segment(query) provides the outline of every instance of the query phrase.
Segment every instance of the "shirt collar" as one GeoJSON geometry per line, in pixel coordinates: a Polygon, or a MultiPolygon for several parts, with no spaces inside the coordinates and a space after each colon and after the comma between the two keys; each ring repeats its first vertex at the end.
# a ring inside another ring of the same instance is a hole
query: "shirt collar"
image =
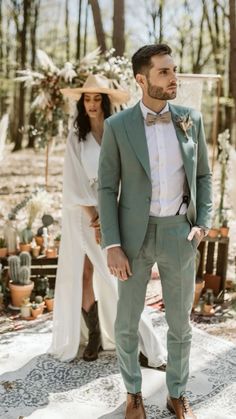
{"type": "MultiPolygon", "coordinates": [[[[140,108],[143,116],[145,120],[146,119],[147,113],[151,113],[155,115],[156,115],[156,112],[155,112],[147,107],[146,107],[142,101],[141,99],[140,102],[140,108]]],[[[161,114],[165,112],[168,112],[169,110],[169,106],[168,101],[165,106],[161,111],[159,114],[161,114]]]]}

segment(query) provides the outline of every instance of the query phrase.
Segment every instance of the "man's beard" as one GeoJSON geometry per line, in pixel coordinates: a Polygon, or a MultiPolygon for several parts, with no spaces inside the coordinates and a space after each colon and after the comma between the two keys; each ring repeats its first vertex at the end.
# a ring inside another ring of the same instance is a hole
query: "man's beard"
{"type": "Polygon", "coordinates": [[[149,80],[147,78],[148,88],[148,94],[151,98],[161,100],[167,100],[174,99],[176,96],[176,91],[171,92],[169,93],[164,91],[162,87],[155,86],[151,84],[149,80]]]}

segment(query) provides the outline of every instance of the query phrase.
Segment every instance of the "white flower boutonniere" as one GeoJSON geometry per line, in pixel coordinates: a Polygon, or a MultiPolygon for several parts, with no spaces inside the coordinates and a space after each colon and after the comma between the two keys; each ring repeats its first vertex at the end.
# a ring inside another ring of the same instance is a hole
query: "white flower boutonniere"
{"type": "Polygon", "coordinates": [[[181,128],[187,138],[188,138],[187,131],[192,127],[193,123],[193,122],[189,114],[182,116],[177,119],[176,118],[176,123],[179,128],[181,128]]]}

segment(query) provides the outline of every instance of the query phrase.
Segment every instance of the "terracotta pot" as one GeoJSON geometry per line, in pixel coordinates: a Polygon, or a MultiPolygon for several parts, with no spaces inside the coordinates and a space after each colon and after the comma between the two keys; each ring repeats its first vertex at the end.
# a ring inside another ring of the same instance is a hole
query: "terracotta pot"
{"type": "Polygon", "coordinates": [[[49,248],[51,249],[46,249],[46,258],[53,258],[57,257],[57,249],[55,248],[49,248]]]}
{"type": "Polygon", "coordinates": [[[197,306],[203,289],[205,285],[205,281],[200,281],[202,282],[197,282],[195,285],[195,291],[193,305],[193,309],[197,306]]]}
{"type": "Polygon", "coordinates": [[[54,305],[54,298],[50,298],[52,299],[45,299],[45,301],[46,307],[48,311],[53,311],[54,305]]]}
{"type": "Polygon", "coordinates": [[[27,285],[23,285],[13,284],[11,280],[9,283],[9,289],[10,287],[12,305],[17,308],[21,308],[20,307],[24,298],[29,298],[34,287],[34,283],[32,280],[31,283],[27,285]]]}
{"type": "Polygon", "coordinates": [[[35,236],[35,238],[36,244],[42,247],[43,245],[43,237],[41,236],[35,236]]]}
{"type": "Polygon", "coordinates": [[[217,228],[211,228],[208,233],[208,237],[213,238],[214,238],[218,237],[219,233],[219,229],[217,228]]]}
{"type": "Polygon", "coordinates": [[[33,257],[38,257],[39,256],[41,247],[38,245],[37,246],[32,248],[32,253],[33,257]]]}
{"type": "Polygon", "coordinates": [[[229,229],[229,227],[221,227],[220,229],[220,233],[221,237],[228,237],[229,229]]]}
{"type": "Polygon", "coordinates": [[[25,251],[30,253],[31,251],[31,245],[30,243],[24,244],[26,243],[19,243],[19,247],[20,251],[21,252],[25,251]]]}
{"type": "Polygon", "coordinates": [[[38,316],[42,314],[45,306],[44,303],[41,303],[38,307],[34,309],[31,306],[31,313],[33,318],[37,318],[38,316]]]}
{"type": "Polygon", "coordinates": [[[7,255],[7,248],[0,248],[0,258],[5,258],[7,255]]]}
{"type": "Polygon", "coordinates": [[[204,304],[203,310],[203,314],[210,315],[214,315],[214,309],[212,305],[210,305],[204,304]]]}

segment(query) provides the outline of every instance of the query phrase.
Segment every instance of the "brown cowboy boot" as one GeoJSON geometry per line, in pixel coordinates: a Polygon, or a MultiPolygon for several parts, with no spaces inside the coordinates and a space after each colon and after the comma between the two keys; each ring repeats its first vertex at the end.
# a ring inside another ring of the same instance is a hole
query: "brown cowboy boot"
{"type": "Polygon", "coordinates": [[[93,361],[97,359],[98,357],[98,352],[103,349],[102,348],[101,342],[101,338],[98,315],[97,302],[94,302],[94,303],[91,307],[87,313],[82,307],[82,313],[87,327],[89,331],[89,338],[88,343],[84,351],[83,355],[83,359],[86,361],[93,361]]]}
{"type": "Polygon", "coordinates": [[[172,413],[175,413],[177,419],[197,419],[197,417],[192,411],[189,405],[189,403],[186,397],[184,396],[179,397],[181,398],[172,398],[168,396],[167,401],[167,406],[168,410],[172,413]]]}
{"type": "Polygon", "coordinates": [[[149,366],[148,362],[148,358],[141,352],[139,354],[139,362],[142,367],[148,368],[161,371],[165,372],[166,370],[166,364],[165,362],[157,367],[155,367],[149,366]]]}
{"type": "Polygon", "coordinates": [[[146,415],[143,403],[142,396],[141,392],[135,394],[127,393],[127,399],[126,406],[125,419],[146,419],[146,415]]]}

